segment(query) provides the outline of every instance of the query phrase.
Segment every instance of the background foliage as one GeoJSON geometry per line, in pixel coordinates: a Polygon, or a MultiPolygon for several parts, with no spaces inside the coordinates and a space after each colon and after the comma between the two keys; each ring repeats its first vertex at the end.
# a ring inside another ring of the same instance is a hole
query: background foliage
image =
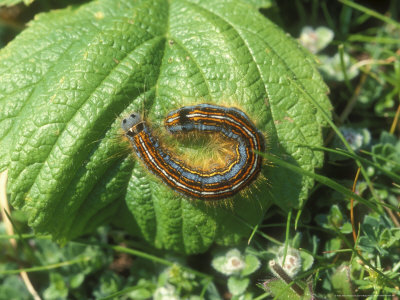
{"type": "MultiPolygon", "coordinates": [[[[327,162],[317,175],[292,166],[290,173],[309,176],[318,182],[311,191],[311,196],[299,210],[288,210],[275,206],[265,215],[263,223],[255,227],[245,223],[240,224],[254,229],[250,244],[239,244],[236,249],[215,246],[202,255],[182,256],[166,251],[156,250],[127,236],[113,227],[103,227],[89,237],[68,243],[61,249],[47,238],[22,234],[30,231],[26,225],[26,216],[17,211],[12,213],[12,220],[20,241],[17,254],[11,246],[3,224],[0,276],[0,295],[30,299],[31,295],[16,275],[22,266],[28,269],[33,285],[42,297],[50,299],[119,297],[129,299],[164,298],[195,298],[219,299],[223,298],[260,299],[269,297],[298,299],[313,296],[327,298],[346,293],[348,299],[355,299],[357,294],[390,299],[394,295],[399,295],[399,189],[400,143],[398,139],[398,125],[400,78],[399,47],[400,25],[397,21],[400,9],[397,1],[382,1],[374,8],[373,2],[363,1],[361,6],[350,1],[304,1],[254,2],[264,15],[295,37],[317,56],[321,64],[320,69],[331,90],[330,98],[334,107],[334,122],[330,124],[331,132],[326,133],[325,148],[317,147],[313,150],[324,151],[327,162]],[[291,289],[282,279],[282,270],[294,281],[291,289]],[[255,284],[266,278],[261,288],[255,284]],[[350,193],[354,182],[355,195],[350,193]],[[355,180],[358,168],[361,175],[355,180]],[[284,259],[281,271],[274,262],[279,266],[284,259]],[[354,217],[352,229],[351,211],[354,217]]],[[[54,7],[52,2],[36,1],[27,8],[22,5],[8,9],[2,9],[1,42],[3,46],[24,27],[24,22],[37,13],[54,7]]],[[[285,169],[285,161],[277,161],[273,163],[285,169]]],[[[328,112],[325,107],[318,111],[322,116],[328,112]]],[[[330,122],[328,117],[321,122],[330,122]]]]}

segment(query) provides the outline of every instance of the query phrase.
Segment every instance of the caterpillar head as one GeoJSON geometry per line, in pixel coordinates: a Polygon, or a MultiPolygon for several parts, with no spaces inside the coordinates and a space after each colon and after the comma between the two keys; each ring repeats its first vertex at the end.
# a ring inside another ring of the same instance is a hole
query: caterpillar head
{"type": "Polygon", "coordinates": [[[132,112],[128,117],[123,119],[121,123],[121,126],[123,130],[127,133],[131,131],[132,132],[138,131],[134,129],[138,126],[136,125],[143,123],[143,120],[140,114],[135,112],[132,112]]]}

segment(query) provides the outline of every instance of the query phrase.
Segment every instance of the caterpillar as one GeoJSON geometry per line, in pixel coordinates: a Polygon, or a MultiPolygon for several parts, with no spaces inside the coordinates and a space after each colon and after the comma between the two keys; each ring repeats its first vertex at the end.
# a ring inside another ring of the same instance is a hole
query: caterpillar
{"type": "Polygon", "coordinates": [[[154,137],[148,123],[137,113],[133,113],[122,121],[121,126],[133,147],[137,155],[143,162],[148,170],[161,179],[164,183],[180,193],[190,198],[205,200],[217,200],[232,197],[254,181],[260,173],[262,164],[262,157],[254,151],[263,152],[265,148],[265,141],[263,136],[246,114],[237,108],[219,106],[211,104],[200,104],[192,106],[185,106],[173,111],[169,112],[164,121],[164,125],[167,131],[173,134],[194,132],[215,133],[221,134],[224,138],[235,142],[234,157],[229,163],[222,168],[201,169],[190,166],[175,156],[171,152],[160,146],[158,139],[154,137]]]}

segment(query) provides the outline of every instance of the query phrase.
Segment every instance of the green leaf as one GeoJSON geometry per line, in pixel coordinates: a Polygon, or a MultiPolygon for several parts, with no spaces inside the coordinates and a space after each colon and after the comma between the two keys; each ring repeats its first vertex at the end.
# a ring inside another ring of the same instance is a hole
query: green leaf
{"type": "Polygon", "coordinates": [[[212,243],[231,244],[248,237],[251,231],[239,219],[251,225],[258,224],[273,201],[286,210],[301,206],[313,184],[313,179],[278,166],[265,165],[262,177],[245,194],[236,196],[228,205],[209,206],[200,201],[191,201],[177,194],[144,169],[121,136],[120,119],[133,111],[144,112],[154,127],[160,127],[167,112],[182,106],[202,102],[207,102],[238,107],[249,115],[267,136],[268,151],[310,172],[323,165],[323,152],[296,145],[322,146],[322,127],[326,125],[326,120],[307,98],[312,97],[329,115],[331,107],[326,95],[327,90],[315,68],[315,62],[296,42],[259,13],[251,4],[237,0],[213,1],[209,0],[129,1],[99,0],[80,6],[38,15],[18,37],[0,52],[0,171],[9,168],[9,191],[13,205],[29,213],[29,224],[38,232],[51,234],[58,240],[67,240],[92,231],[99,225],[110,221],[159,248],[191,253],[204,252],[212,243]]]}
{"type": "Polygon", "coordinates": [[[297,294],[284,282],[279,279],[275,278],[267,281],[263,283],[263,285],[266,291],[270,292],[275,297],[278,299],[299,300],[303,298],[297,294]]]}
{"type": "Polygon", "coordinates": [[[47,299],[67,299],[68,293],[68,287],[67,287],[61,274],[54,272],[50,272],[50,286],[44,291],[43,296],[47,299]]]}
{"type": "Polygon", "coordinates": [[[364,220],[361,226],[361,235],[359,241],[359,246],[361,250],[375,256],[378,254],[381,257],[389,256],[391,254],[388,250],[391,246],[397,246],[393,244],[399,244],[400,238],[399,228],[395,228],[393,224],[389,218],[383,215],[375,217],[371,215],[364,216],[364,220]]]}
{"type": "Polygon", "coordinates": [[[400,141],[393,135],[387,132],[383,131],[380,137],[380,143],[373,146],[372,149],[372,153],[374,154],[373,158],[376,163],[385,169],[393,172],[397,175],[400,171],[400,141]]]}
{"type": "Polygon", "coordinates": [[[342,265],[336,269],[331,279],[333,288],[337,294],[345,295],[344,298],[350,300],[356,298],[353,296],[355,293],[352,287],[350,273],[350,269],[348,266],[342,265]]]}
{"type": "Polygon", "coordinates": [[[326,252],[324,255],[327,257],[332,257],[336,255],[336,251],[342,248],[341,247],[342,242],[340,238],[333,238],[329,240],[328,240],[325,245],[326,252]]]}
{"type": "Polygon", "coordinates": [[[246,255],[245,256],[245,266],[243,270],[241,272],[241,276],[244,277],[249,275],[253,273],[260,267],[260,263],[259,259],[256,256],[248,254],[246,255]]]}
{"type": "Polygon", "coordinates": [[[0,284],[0,299],[14,299],[27,300],[31,299],[31,296],[26,287],[22,281],[19,275],[9,275],[2,278],[1,277],[0,284]]]}
{"type": "Polygon", "coordinates": [[[302,271],[306,271],[310,269],[314,262],[314,257],[310,254],[304,251],[300,251],[300,255],[302,264],[301,267],[302,271]]]}
{"type": "Polygon", "coordinates": [[[253,5],[258,9],[267,9],[273,6],[274,5],[273,0],[248,0],[247,2],[253,5]]]}
{"type": "Polygon", "coordinates": [[[248,278],[241,278],[233,276],[228,278],[228,289],[230,293],[234,295],[238,295],[243,294],[246,290],[250,282],[250,279],[248,278]]]}
{"type": "Polygon", "coordinates": [[[85,278],[84,274],[83,273],[79,273],[71,277],[70,284],[71,288],[74,289],[78,288],[83,282],[85,278]]]}

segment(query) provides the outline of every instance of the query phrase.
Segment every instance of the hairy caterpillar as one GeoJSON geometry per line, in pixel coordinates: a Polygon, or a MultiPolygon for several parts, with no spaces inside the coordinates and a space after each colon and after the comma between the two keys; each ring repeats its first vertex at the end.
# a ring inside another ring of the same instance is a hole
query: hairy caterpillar
{"type": "Polygon", "coordinates": [[[225,167],[205,169],[197,168],[189,165],[175,156],[167,150],[161,147],[159,141],[154,137],[148,124],[138,113],[133,113],[122,121],[122,127],[134,148],[136,153],[150,171],[161,179],[166,184],[175,190],[186,196],[203,200],[216,200],[231,197],[254,181],[260,172],[262,164],[262,157],[253,151],[263,152],[265,148],[265,141],[263,136],[246,114],[237,108],[230,108],[209,104],[200,104],[192,106],[186,106],[170,112],[165,119],[164,124],[167,130],[173,134],[197,131],[201,132],[221,134],[224,138],[235,142],[235,155],[225,167]]]}

